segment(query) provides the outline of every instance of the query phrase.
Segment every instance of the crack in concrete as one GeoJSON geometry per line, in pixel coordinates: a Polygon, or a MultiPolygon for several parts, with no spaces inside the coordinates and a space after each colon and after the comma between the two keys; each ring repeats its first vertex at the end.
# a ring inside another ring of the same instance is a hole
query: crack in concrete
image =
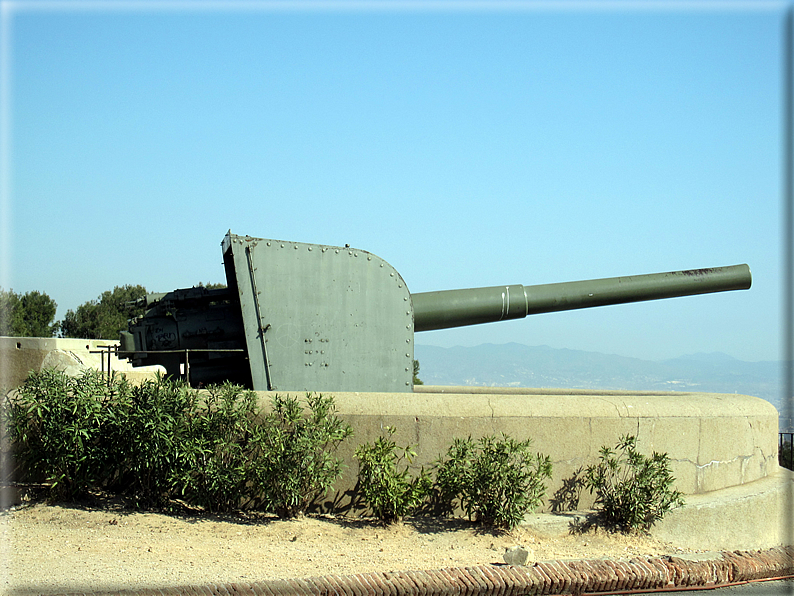
{"type": "Polygon", "coordinates": [[[730,460],[712,460],[705,464],[695,464],[698,470],[714,465],[726,464],[731,464],[738,461],[744,461],[751,460],[753,456],[739,455],[730,460]]]}

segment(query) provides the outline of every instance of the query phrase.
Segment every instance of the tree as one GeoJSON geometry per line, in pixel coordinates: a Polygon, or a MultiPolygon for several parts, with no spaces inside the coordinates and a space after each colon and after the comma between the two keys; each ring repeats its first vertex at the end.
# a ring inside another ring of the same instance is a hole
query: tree
{"type": "Polygon", "coordinates": [[[104,291],[97,300],[87,302],[79,306],[76,311],[68,310],[61,324],[61,332],[63,337],[74,337],[88,339],[118,339],[120,332],[128,328],[128,320],[143,313],[144,308],[133,303],[146,295],[146,289],[140,285],[115,286],[112,291],[104,291]]]}
{"type": "Polygon", "coordinates": [[[0,288],[0,336],[17,336],[14,330],[15,326],[15,316],[18,312],[19,296],[12,290],[6,291],[0,288]]]}
{"type": "Polygon", "coordinates": [[[41,293],[37,291],[32,291],[24,294],[19,301],[20,311],[18,321],[20,326],[18,335],[25,337],[52,337],[59,329],[59,323],[54,322],[57,308],[56,302],[45,293],[41,293]]]}
{"type": "Polygon", "coordinates": [[[420,368],[419,360],[413,360],[413,385],[423,385],[424,383],[418,376],[420,368]]]}
{"type": "Polygon", "coordinates": [[[12,290],[6,291],[0,288],[0,335],[6,336],[29,337],[51,337],[59,330],[59,323],[54,322],[57,306],[56,302],[44,292],[32,291],[20,295],[12,290]]]}

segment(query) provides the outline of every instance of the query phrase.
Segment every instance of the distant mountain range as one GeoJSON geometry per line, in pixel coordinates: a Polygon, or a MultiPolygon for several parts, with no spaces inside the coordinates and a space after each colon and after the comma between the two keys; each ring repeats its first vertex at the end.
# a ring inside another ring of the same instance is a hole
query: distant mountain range
{"type": "Polygon", "coordinates": [[[447,348],[423,345],[415,345],[415,357],[420,363],[419,377],[428,385],[460,385],[517,387],[687,391],[746,394],[760,397],[772,403],[781,414],[781,430],[794,430],[793,420],[783,418],[788,408],[783,407],[784,367],[780,361],[749,362],[736,359],[724,353],[699,353],[662,361],[652,361],[601,353],[509,343],[447,348]]]}

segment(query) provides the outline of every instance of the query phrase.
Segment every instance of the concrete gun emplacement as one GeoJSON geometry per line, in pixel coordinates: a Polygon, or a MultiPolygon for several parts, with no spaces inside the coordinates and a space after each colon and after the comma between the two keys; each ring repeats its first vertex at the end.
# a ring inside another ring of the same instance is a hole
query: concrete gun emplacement
{"type": "Polygon", "coordinates": [[[222,243],[227,289],[188,288],[145,297],[146,313],[130,322],[129,330],[121,333],[120,355],[129,358],[135,366],[161,364],[171,376],[184,376],[194,386],[229,380],[257,390],[411,392],[413,387],[414,332],[494,322],[543,313],[751,288],[750,267],[743,265],[530,286],[510,285],[411,294],[399,273],[383,259],[359,249],[237,236],[229,232],[222,243]]]}

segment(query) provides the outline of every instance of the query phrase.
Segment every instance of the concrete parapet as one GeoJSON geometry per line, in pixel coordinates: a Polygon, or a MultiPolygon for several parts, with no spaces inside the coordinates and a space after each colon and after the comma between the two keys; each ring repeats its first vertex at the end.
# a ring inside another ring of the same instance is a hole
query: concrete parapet
{"type": "Polygon", "coordinates": [[[792,521],[794,521],[794,473],[780,466],[773,472],[760,480],[707,493],[687,496],[685,506],[671,511],[651,529],[653,536],[685,548],[721,550],[746,550],[770,548],[774,546],[794,544],[792,521]]]}
{"type": "MultiPolygon", "coordinates": [[[[339,453],[348,466],[337,486],[337,498],[354,488],[358,466],[352,455],[356,445],[376,440],[386,426],[395,426],[398,445],[412,445],[417,455],[413,465],[427,467],[444,454],[455,437],[478,437],[504,432],[519,440],[532,438],[534,450],[550,456],[554,467],[544,510],[560,511],[590,508],[594,497],[582,489],[579,480],[583,468],[598,461],[600,446],[614,446],[621,435],[636,435],[638,450],[649,455],[654,451],[668,453],[678,489],[686,495],[695,495],[754,482],[777,471],[777,410],[761,398],[731,394],[652,392],[426,387],[413,394],[365,393],[333,393],[338,414],[353,426],[354,439],[341,447],[339,453]]],[[[270,393],[260,392],[261,400],[268,401],[270,393]]]]}
{"type": "MultiPolygon", "coordinates": [[[[31,371],[38,372],[45,368],[56,368],[65,371],[69,374],[77,374],[82,370],[88,368],[103,370],[107,368],[107,356],[99,353],[102,346],[118,346],[119,341],[89,339],[59,338],[0,337],[0,389],[6,391],[21,385],[31,371]]],[[[165,370],[161,367],[143,367],[135,369],[127,360],[119,360],[115,355],[111,355],[110,370],[123,372],[132,380],[151,378],[156,369],[165,370]]]]}
{"type": "MultiPolygon", "coordinates": [[[[784,468],[778,468],[767,477],[742,485],[695,495],[687,495],[685,505],[671,511],[651,528],[650,535],[678,548],[702,551],[764,549],[794,544],[794,528],[791,523],[794,518],[794,473],[784,468]]],[[[560,537],[598,520],[595,511],[579,511],[562,514],[532,513],[527,515],[521,525],[545,537],[560,537]]]]}

